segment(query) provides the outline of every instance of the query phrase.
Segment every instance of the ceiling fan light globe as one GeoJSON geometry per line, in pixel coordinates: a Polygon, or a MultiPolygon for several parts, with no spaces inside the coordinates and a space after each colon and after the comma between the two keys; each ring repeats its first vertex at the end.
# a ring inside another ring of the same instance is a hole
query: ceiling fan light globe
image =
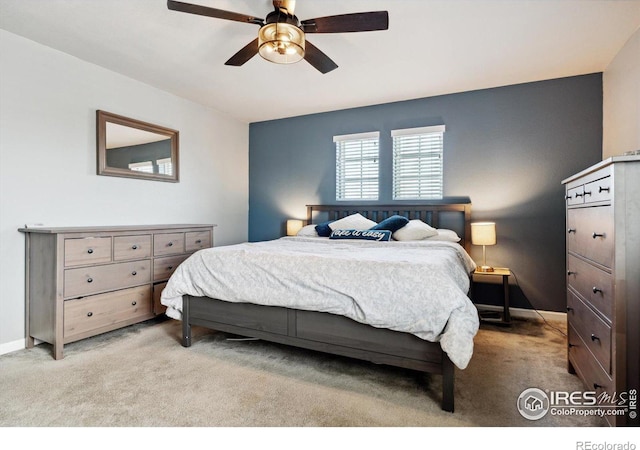
{"type": "Polygon", "coordinates": [[[280,64],[289,64],[297,62],[304,58],[305,50],[305,42],[304,33],[301,29],[294,25],[286,23],[269,23],[261,27],[259,34],[258,48],[260,56],[269,61],[280,64]]]}

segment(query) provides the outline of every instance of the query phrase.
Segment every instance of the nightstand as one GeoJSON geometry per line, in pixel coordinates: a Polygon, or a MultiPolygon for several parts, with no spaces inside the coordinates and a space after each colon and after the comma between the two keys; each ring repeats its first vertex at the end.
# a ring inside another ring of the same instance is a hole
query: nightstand
{"type": "Polygon", "coordinates": [[[509,284],[508,280],[511,275],[511,272],[509,268],[494,268],[494,272],[481,272],[476,269],[472,275],[472,291],[474,282],[481,282],[490,280],[491,278],[502,277],[503,293],[503,313],[496,318],[490,317],[487,317],[494,312],[486,311],[479,311],[479,313],[481,320],[490,323],[505,325],[510,325],[509,296],[509,284]]]}

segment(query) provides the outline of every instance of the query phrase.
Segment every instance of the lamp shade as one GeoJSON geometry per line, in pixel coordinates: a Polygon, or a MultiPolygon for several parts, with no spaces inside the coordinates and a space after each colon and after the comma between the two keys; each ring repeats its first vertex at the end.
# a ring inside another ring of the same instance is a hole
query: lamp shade
{"type": "Polygon", "coordinates": [[[291,220],[287,220],[286,226],[286,230],[287,236],[295,236],[300,230],[303,226],[303,222],[302,220],[290,219],[291,220]]]}
{"type": "Polygon", "coordinates": [[[478,222],[471,224],[471,241],[473,245],[496,245],[496,231],[494,222],[478,222]]]}
{"type": "Polygon", "coordinates": [[[305,39],[303,31],[295,25],[284,22],[278,22],[265,24],[259,31],[259,39],[258,46],[260,56],[269,61],[281,64],[288,64],[300,61],[305,56],[305,39]]]}

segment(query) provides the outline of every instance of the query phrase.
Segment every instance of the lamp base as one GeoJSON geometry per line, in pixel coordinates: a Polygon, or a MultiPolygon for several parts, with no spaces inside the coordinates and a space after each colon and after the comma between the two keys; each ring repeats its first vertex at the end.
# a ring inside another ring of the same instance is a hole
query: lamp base
{"type": "Polygon", "coordinates": [[[479,266],[475,269],[479,272],[494,272],[494,268],[490,266],[482,265],[483,266],[479,266]]]}

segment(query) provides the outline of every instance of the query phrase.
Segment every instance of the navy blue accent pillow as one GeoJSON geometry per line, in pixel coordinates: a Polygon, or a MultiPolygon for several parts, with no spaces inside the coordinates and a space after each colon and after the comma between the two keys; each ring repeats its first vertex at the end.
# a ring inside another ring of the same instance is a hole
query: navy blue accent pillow
{"type": "Polygon", "coordinates": [[[334,221],[328,221],[316,225],[315,229],[319,236],[324,237],[328,237],[331,235],[332,231],[330,227],[328,225],[334,221]]]}
{"type": "Polygon", "coordinates": [[[392,232],[392,233],[400,229],[406,225],[410,221],[406,217],[398,215],[393,215],[384,220],[378,224],[370,228],[370,230],[388,230],[392,232]]]}
{"type": "Polygon", "coordinates": [[[351,229],[345,230],[341,229],[333,231],[330,235],[330,239],[358,239],[363,240],[386,241],[390,241],[391,239],[392,232],[388,230],[355,230],[351,229]]]}

